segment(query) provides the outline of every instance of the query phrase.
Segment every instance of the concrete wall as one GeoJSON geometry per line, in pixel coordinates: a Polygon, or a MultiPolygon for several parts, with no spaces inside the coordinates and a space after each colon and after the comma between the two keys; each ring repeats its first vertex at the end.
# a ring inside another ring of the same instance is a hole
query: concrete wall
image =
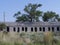
{"type": "MultiPolygon", "coordinates": [[[[52,31],[52,27],[54,27],[54,32],[58,32],[57,29],[58,26],[59,28],[59,32],[60,30],[60,22],[34,22],[30,23],[32,22],[20,23],[22,22],[18,23],[14,22],[13,23],[11,22],[7,22],[6,24],[9,28],[9,32],[13,32],[17,32],[19,26],[19,33],[25,32],[25,27],[27,27],[27,32],[32,32],[31,29],[32,26],[33,28],[33,32],[35,32],[35,26],[37,28],[37,32],[46,32],[48,31],[48,27],[50,27],[50,31],[52,31]],[[24,31],[22,31],[22,27],[24,27],[24,31]],[[45,31],[43,31],[43,26],[45,29],[45,31]],[[15,31],[14,30],[13,28],[15,27],[15,31]],[[40,30],[39,28],[41,27],[41,31],[40,30]]],[[[6,28],[6,30],[7,30],[7,29],[6,28]]]]}
{"type": "MultiPolygon", "coordinates": [[[[46,31],[43,31],[43,27],[41,27],[41,30],[41,31],[40,30],[39,28],[40,28],[40,27],[37,27],[36,26],[37,30],[38,31],[35,31],[35,27],[34,28],[33,26],[33,31],[31,31],[31,27],[27,27],[27,31],[26,32],[40,32],[45,32],[49,31],[48,27],[44,27],[45,29],[44,30],[46,31]]],[[[15,31],[14,30],[13,28],[14,28],[14,27],[10,27],[9,28],[10,32],[13,32],[17,32],[18,28],[18,27],[15,27],[15,29],[15,31]]],[[[25,30],[25,27],[23,27],[24,29],[24,31],[22,31],[22,27],[20,27],[19,28],[19,33],[24,32],[25,32],[25,30]]],[[[54,31],[53,32],[57,32],[57,27],[58,26],[54,27],[54,31]]],[[[52,32],[52,28],[51,26],[50,29],[51,33],[52,32]]],[[[59,26],[59,30],[60,32],[60,28],[59,26]]]]}

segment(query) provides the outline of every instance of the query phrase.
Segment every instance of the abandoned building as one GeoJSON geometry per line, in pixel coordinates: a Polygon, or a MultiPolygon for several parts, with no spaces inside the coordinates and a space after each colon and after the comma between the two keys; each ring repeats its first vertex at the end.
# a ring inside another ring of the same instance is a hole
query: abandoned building
{"type": "Polygon", "coordinates": [[[7,31],[10,32],[14,31],[15,32],[46,32],[46,31],[59,32],[60,30],[60,22],[7,22],[5,23],[7,27],[6,28],[7,31]]]}

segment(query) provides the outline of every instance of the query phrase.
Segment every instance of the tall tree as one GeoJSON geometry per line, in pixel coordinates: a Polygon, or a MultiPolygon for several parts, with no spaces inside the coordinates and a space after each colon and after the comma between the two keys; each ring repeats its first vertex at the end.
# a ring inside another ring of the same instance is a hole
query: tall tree
{"type": "Polygon", "coordinates": [[[19,10],[18,12],[14,14],[14,17],[19,17],[21,13],[19,10]]]}
{"type": "Polygon", "coordinates": [[[38,21],[40,16],[42,15],[42,12],[38,10],[37,9],[43,5],[39,4],[30,4],[32,3],[28,4],[28,6],[25,6],[24,10],[27,14],[25,15],[28,15],[31,22],[34,21],[38,21]]]}
{"type": "Polygon", "coordinates": [[[17,22],[22,21],[32,21],[30,22],[35,21],[39,21],[39,18],[42,14],[43,13],[36,8],[41,7],[41,4],[30,4],[32,3],[28,4],[27,7],[26,5],[24,9],[25,13],[25,14],[18,13],[13,16],[16,16],[17,21],[16,19],[17,22]],[[21,16],[18,15],[21,14],[21,16]]]}
{"type": "Polygon", "coordinates": [[[27,20],[26,16],[23,14],[22,16],[20,11],[18,11],[18,12],[14,14],[14,17],[16,17],[16,22],[25,21],[27,20]]]}
{"type": "Polygon", "coordinates": [[[50,11],[47,11],[47,13],[46,11],[42,17],[43,21],[57,21],[54,19],[58,19],[59,15],[54,12],[50,11]]]}

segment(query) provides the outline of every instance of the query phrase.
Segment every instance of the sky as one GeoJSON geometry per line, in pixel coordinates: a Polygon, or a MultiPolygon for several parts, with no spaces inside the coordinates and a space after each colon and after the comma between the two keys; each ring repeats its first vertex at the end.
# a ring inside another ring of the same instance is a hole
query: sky
{"type": "Polygon", "coordinates": [[[4,20],[3,15],[5,11],[5,21],[8,22],[15,22],[16,19],[13,17],[14,14],[19,11],[23,13],[25,12],[23,10],[26,4],[27,6],[29,3],[36,4],[42,4],[42,6],[38,9],[44,12],[48,11],[52,11],[55,12],[60,15],[60,0],[0,0],[0,22],[3,22],[4,20]]]}

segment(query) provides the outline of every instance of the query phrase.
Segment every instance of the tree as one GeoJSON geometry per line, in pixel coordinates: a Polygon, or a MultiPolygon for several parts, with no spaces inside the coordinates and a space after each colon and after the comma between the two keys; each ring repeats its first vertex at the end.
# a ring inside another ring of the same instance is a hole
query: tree
{"type": "Polygon", "coordinates": [[[0,30],[3,31],[3,29],[7,28],[5,27],[7,26],[3,23],[1,23],[0,26],[0,30]]]}
{"type": "Polygon", "coordinates": [[[20,15],[22,13],[19,11],[13,15],[15,16],[13,17],[16,17],[20,15]]]}
{"type": "Polygon", "coordinates": [[[26,16],[23,14],[22,16],[20,11],[18,11],[18,12],[14,14],[14,17],[16,17],[16,22],[25,21],[27,20],[26,16]]]}
{"type": "Polygon", "coordinates": [[[29,15],[29,18],[31,22],[34,21],[38,21],[40,16],[42,15],[42,12],[36,9],[39,7],[41,7],[41,4],[31,4],[31,3],[27,6],[25,6],[24,10],[27,14],[25,15],[29,15]]]}
{"type": "Polygon", "coordinates": [[[35,21],[39,21],[39,18],[42,14],[42,12],[36,9],[39,7],[41,7],[41,4],[30,4],[32,3],[28,4],[29,5],[25,6],[24,11],[27,13],[23,14],[22,14],[19,16],[20,13],[15,14],[14,16],[16,16],[16,18],[17,20],[16,19],[17,22],[22,21],[32,21],[30,22],[35,21]]]}
{"type": "Polygon", "coordinates": [[[17,17],[16,20],[17,18],[16,22],[20,22],[21,20],[23,22],[28,21],[28,18],[24,15],[17,17]]]}
{"type": "Polygon", "coordinates": [[[43,16],[42,15],[43,21],[57,21],[54,19],[58,19],[59,15],[54,12],[50,11],[46,11],[48,12],[45,12],[43,16]]]}
{"type": "Polygon", "coordinates": [[[59,22],[60,20],[60,18],[56,18],[58,19],[59,22]]]}

